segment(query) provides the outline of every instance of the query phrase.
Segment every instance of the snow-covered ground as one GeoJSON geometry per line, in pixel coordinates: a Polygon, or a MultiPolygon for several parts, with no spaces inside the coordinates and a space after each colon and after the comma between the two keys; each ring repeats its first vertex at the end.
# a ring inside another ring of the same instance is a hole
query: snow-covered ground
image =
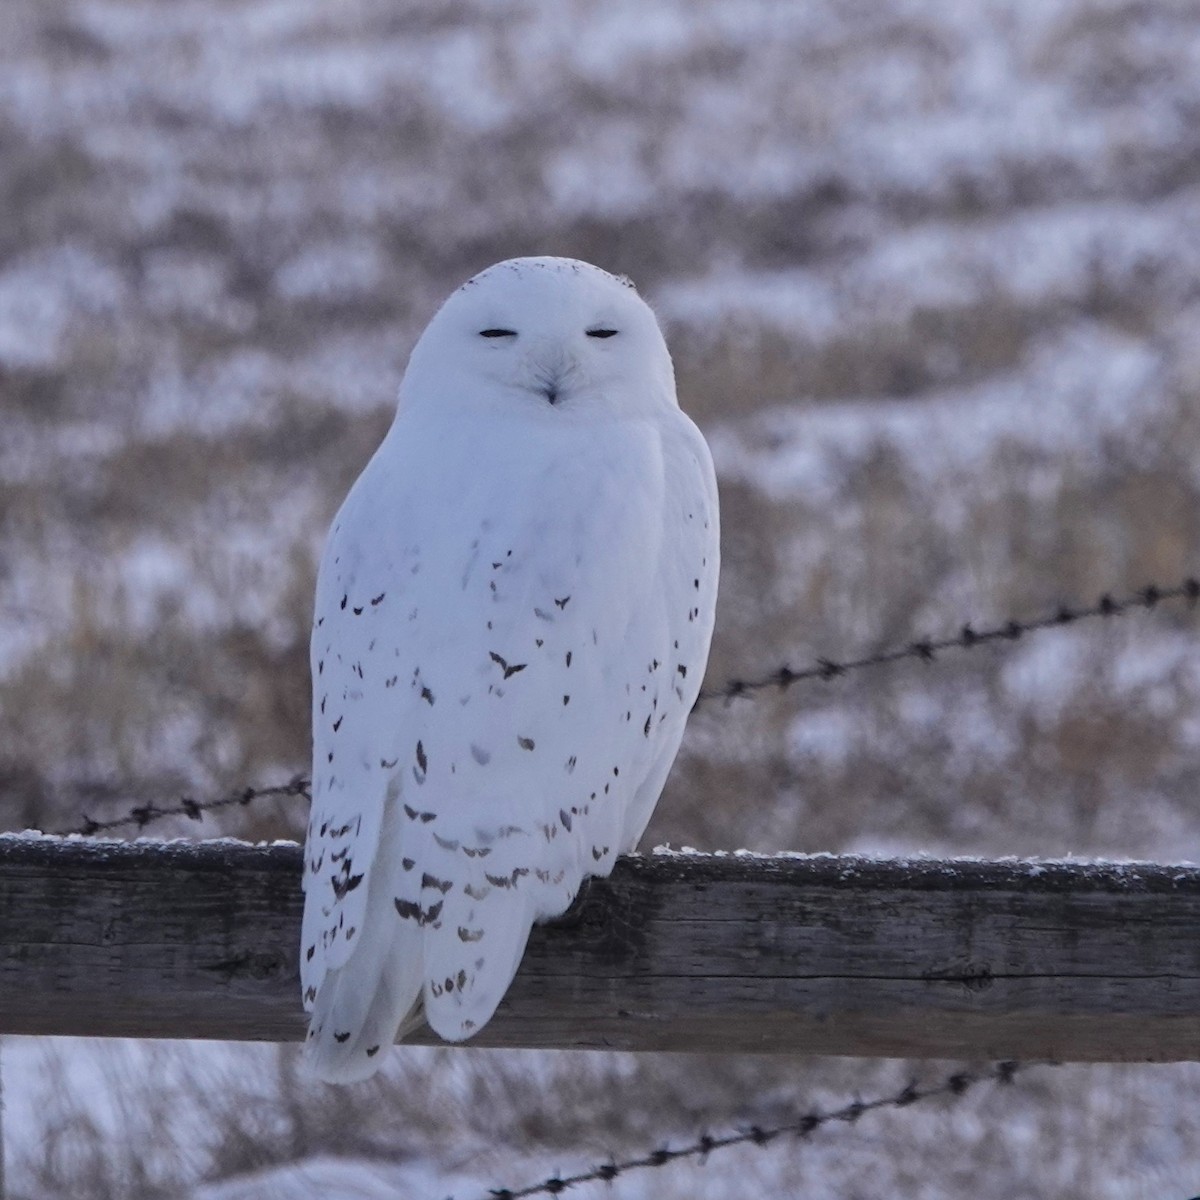
{"type": "MultiPolygon", "coordinates": [[[[472,271],[513,253],[573,253],[632,276],[660,313],[676,358],[682,401],[710,435],[723,483],[725,577],[710,682],[1044,612],[1200,572],[1200,12],[1190,0],[894,0],[781,5],[764,0],[614,0],[610,4],[273,0],[77,0],[69,6],[10,0],[0,13],[0,829],[64,824],[129,804],[289,777],[307,756],[306,639],[314,562],[329,515],[384,430],[408,346],[441,298],[472,271]]],[[[1200,690],[1195,617],[1179,605],[699,711],[647,840],[710,848],[1197,859],[1200,690]]],[[[9,1189],[14,1196],[473,1195],[807,1105],[896,1090],[907,1064],[409,1051],[395,1056],[380,1088],[333,1093],[298,1082],[290,1053],[267,1048],[33,1042],[3,1041],[9,1189]]],[[[1196,1067],[1065,1067],[1015,1084],[823,1131],[809,1144],[752,1148],[619,1180],[617,1196],[762,1194],[1076,1197],[1192,1195],[1200,1172],[1196,1067]]],[[[297,834],[304,814],[278,801],[201,828],[267,838],[297,834]]]]}

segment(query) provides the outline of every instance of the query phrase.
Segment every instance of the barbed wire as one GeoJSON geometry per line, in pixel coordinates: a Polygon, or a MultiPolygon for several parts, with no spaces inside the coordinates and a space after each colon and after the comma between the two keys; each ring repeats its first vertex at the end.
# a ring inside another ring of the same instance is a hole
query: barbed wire
{"type": "MultiPolygon", "coordinates": [[[[979,628],[965,623],[957,634],[936,639],[921,639],[899,647],[854,659],[838,660],[819,658],[814,666],[797,669],[785,664],[760,677],[729,680],[719,687],[701,691],[695,707],[716,700],[730,701],[772,688],[785,690],[796,684],[812,680],[829,681],[859,670],[915,659],[932,664],[944,650],[969,650],[988,643],[1013,642],[1032,632],[1063,627],[1094,618],[1115,618],[1136,610],[1152,610],[1160,604],[1184,599],[1193,608],[1200,599],[1200,580],[1191,575],[1173,586],[1147,585],[1120,599],[1106,592],[1093,604],[1080,607],[1061,605],[1051,613],[1028,620],[1011,619],[993,626],[979,628]]],[[[299,774],[286,783],[260,788],[248,787],[213,800],[199,801],[183,795],[175,805],[158,806],[152,802],[131,807],[125,814],[101,821],[84,814],[78,826],[54,832],[61,836],[75,835],[91,836],[130,826],[141,829],[156,821],[177,815],[199,821],[206,812],[249,804],[260,799],[302,797],[311,800],[310,781],[299,774]]]]}
{"type": "Polygon", "coordinates": [[[697,1158],[702,1164],[715,1152],[739,1145],[752,1144],[761,1147],[788,1136],[804,1139],[828,1124],[838,1122],[853,1124],[868,1113],[888,1108],[902,1109],[921,1101],[940,1096],[961,1097],[976,1084],[989,1081],[1010,1085],[1018,1073],[1034,1067],[1056,1065],[1048,1062],[1026,1063],[1002,1060],[980,1071],[957,1070],[940,1082],[923,1088],[912,1080],[896,1093],[869,1100],[854,1100],[837,1109],[824,1112],[814,1109],[788,1121],[769,1126],[753,1125],[746,1129],[719,1136],[702,1134],[686,1145],[676,1148],[663,1147],[633,1158],[603,1163],[577,1174],[564,1176],[555,1175],[518,1189],[500,1187],[489,1190],[489,1200],[520,1200],[539,1195],[558,1195],[574,1186],[599,1181],[611,1183],[622,1175],[638,1170],[662,1167],[684,1159],[697,1158]]]}
{"type": "Polygon", "coordinates": [[[216,799],[197,801],[185,795],[174,805],[160,806],[150,803],[132,806],[124,815],[104,820],[96,820],[85,814],[77,827],[54,831],[56,836],[84,835],[89,836],[128,826],[135,826],[140,829],[154,822],[173,816],[182,816],[192,820],[200,821],[205,813],[229,807],[246,806],[259,799],[302,796],[311,800],[310,781],[304,775],[297,775],[286,783],[260,788],[247,787],[216,799]]]}
{"type": "Polygon", "coordinates": [[[811,680],[829,681],[859,670],[886,665],[910,659],[931,663],[945,650],[969,650],[988,643],[1015,641],[1029,633],[1052,628],[1059,628],[1095,618],[1114,618],[1136,610],[1151,610],[1161,603],[1184,599],[1193,608],[1200,599],[1200,579],[1189,577],[1169,588],[1150,583],[1123,599],[1106,592],[1092,605],[1077,607],[1061,605],[1051,613],[1028,620],[1011,619],[993,626],[977,628],[968,622],[955,635],[934,639],[919,639],[904,646],[853,659],[838,661],[820,657],[813,666],[796,669],[785,663],[766,674],[754,678],[729,680],[718,688],[702,690],[695,706],[719,699],[729,701],[771,688],[784,690],[798,683],[811,680]]]}

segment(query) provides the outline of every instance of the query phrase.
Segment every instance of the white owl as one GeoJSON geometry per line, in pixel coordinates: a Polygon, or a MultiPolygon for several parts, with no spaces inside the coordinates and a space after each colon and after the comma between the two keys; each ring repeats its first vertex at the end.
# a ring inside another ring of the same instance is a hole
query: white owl
{"type": "Polygon", "coordinates": [[[703,676],[713,627],[719,561],[717,492],[711,457],[701,434],[677,405],[672,364],[655,318],[631,283],[580,261],[527,257],[501,263],[474,277],[445,301],[412,351],[391,430],[352,489],[334,522],[319,573],[313,634],[313,804],[307,839],[301,968],[311,1070],[329,1082],[359,1081],[376,1071],[384,1048],[423,1021],[451,1042],[468,1038],[490,1019],[515,975],[533,923],[564,913],[587,875],[608,875],[617,856],[636,847],[665,782],[703,676]]]}

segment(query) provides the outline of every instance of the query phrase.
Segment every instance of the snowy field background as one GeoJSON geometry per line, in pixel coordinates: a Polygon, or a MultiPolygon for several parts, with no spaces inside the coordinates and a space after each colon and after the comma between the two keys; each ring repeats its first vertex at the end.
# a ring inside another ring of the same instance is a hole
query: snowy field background
{"type": "MultiPolygon", "coordinates": [[[[387,426],[407,349],[443,295],[481,266],[516,253],[572,254],[631,275],[660,314],[675,355],[682,401],[709,435],[722,477],[726,568],[710,682],[826,655],[838,658],[1194,573],[1200,540],[1200,13],[1191,0],[828,0],[793,6],[737,0],[612,0],[608,5],[366,0],[7,0],[0,17],[0,829],[67,824],[141,802],[280,780],[307,766],[307,639],[314,560],[333,510],[387,426]]],[[[661,1143],[940,1076],[946,1064],[404,1050],[377,1083],[334,1092],[297,1079],[293,1048],[7,1040],[2,1044],[10,1195],[138,1198],[474,1196],[661,1143]]],[[[701,711],[646,839],[707,848],[1199,858],[1200,673],[1195,620],[1179,607],[701,711]]],[[[1066,1067],[761,1150],[751,1148],[618,1181],[616,1197],[766,1195],[1185,1200],[1200,1189],[1200,1066],[1066,1067]]],[[[278,802],[166,833],[286,837],[303,829],[302,804],[278,802]]]]}

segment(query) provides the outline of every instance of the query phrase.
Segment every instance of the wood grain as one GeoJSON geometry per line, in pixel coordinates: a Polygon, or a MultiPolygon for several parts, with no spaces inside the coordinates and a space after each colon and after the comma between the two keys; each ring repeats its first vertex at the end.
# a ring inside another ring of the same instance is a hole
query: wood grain
{"type": "MultiPolygon", "coordinates": [[[[592,881],[567,917],[534,931],[523,966],[506,1000],[474,1045],[1087,1061],[1194,1060],[1200,1058],[1200,868],[1148,865],[660,855],[621,860],[609,881],[592,881]]],[[[297,951],[301,904],[299,847],[219,843],[117,843],[0,837],[0,1033],[289,1040],[302,1037],[297,951]]]]}

